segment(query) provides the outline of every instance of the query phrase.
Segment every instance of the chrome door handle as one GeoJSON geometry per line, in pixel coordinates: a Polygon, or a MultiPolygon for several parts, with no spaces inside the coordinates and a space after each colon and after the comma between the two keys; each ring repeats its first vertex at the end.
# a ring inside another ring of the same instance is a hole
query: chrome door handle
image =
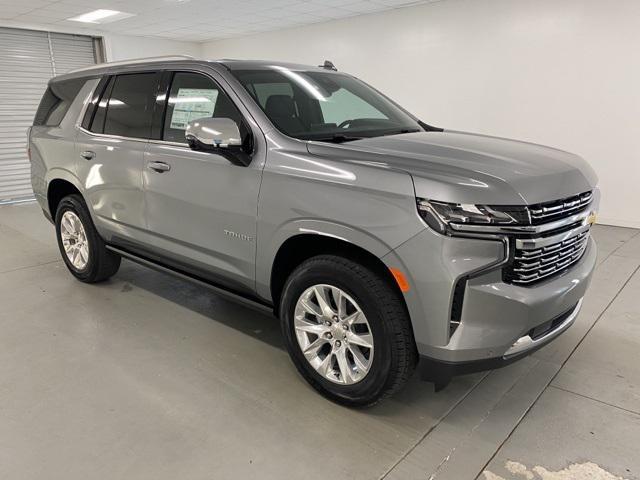
{"type": "Polygon", "coordinates": [[[91,151],[84,151],[79,155],[83,158],[88,161],[92,160],[96,156],[95,152],[91,151]]]}
{"type": "Polygon", "coordinates": [[[150,169],[160,173],[169,171],[172,168],[169,164],[162,162],[153,161],[148,163],[147,167],[150,169]]]}

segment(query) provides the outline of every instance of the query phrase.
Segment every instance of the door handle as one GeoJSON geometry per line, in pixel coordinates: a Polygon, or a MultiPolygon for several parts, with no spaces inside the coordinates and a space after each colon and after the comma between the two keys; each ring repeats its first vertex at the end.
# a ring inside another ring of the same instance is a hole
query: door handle
{"type": "Polygon", "coordinates": [[[88,161],[92,160],[96,156],[95,152],[91,151],[83,151],[80,155],[82,158],[88,161]]]}
{"type": "Polygon", "coordinates": [[[157,171],[155,172],[161,173],[169,171],[172,168],[169,164],[162,162],[153,161],[148,163],[147,167],[152,170],[157,171]]]}

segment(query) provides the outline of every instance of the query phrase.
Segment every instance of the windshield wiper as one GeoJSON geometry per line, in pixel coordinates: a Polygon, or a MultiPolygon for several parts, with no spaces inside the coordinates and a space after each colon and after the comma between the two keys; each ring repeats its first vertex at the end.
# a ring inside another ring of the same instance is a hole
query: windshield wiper
{"type": "Polygon", "coordinates": [[[310,140],[337,143],[341,143],[358,140],[365,138],[360,136],[351,136],[340,133],[337,133],[323,137],[316,137],[308,139],[310,140]]]}
{"type": "Polygon", "coordinates": [[[404,129],[394,130],[383,134],[383,136],[388,136],[401,134],[418,132],[421,130],[417,129],[412,129],[406,128],[404,129]]]}

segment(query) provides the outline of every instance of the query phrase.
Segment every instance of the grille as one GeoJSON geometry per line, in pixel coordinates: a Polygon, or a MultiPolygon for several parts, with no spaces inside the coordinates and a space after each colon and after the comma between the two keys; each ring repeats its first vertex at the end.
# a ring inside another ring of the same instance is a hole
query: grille
{"type": "Polygon", "coordinates": [[[539,225],[548,222],[561,219],[580,212],[590,204],[593,197],[592,191],[588,191],[578,195],[558,200],[527,206],[494,206],[493,209],[509,214],[518,224],[529,225],[539,225]]]}
{"type": "Polygon", "coordinates": [[[530,285],[553,275],[558,274],[580,259],[585,251],[589,235],[588,228],[564,240],[537,248],[526,246],[518,247],[517,241],[513,262],[504,271],[505,281],[516,284],[530,285]]]}

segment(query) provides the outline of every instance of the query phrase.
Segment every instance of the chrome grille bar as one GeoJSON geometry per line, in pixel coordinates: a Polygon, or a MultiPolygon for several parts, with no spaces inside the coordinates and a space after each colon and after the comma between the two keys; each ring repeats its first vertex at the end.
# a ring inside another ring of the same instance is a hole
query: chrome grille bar
{"type": "Polygon", "coordinates": [[[587,206],[591,201],[593,197],[592,192],[586,192],[577,196],[557,202],[535,206],[530,206],[529,211],[532,221],[547,221],[551,217],[566,216],[587,206]]]}
{"type": "Polygon", "coordinates": [[[514,259],[511,265],[505,269],[505,280],[515,284],[529,285],[555,274],[559,273],[580,259],[586,250],[589,237],[589,225],[584,225],[562,233],[549,237],[529,239],[517,239],[515,243],[515,252],[514,259]]]}

